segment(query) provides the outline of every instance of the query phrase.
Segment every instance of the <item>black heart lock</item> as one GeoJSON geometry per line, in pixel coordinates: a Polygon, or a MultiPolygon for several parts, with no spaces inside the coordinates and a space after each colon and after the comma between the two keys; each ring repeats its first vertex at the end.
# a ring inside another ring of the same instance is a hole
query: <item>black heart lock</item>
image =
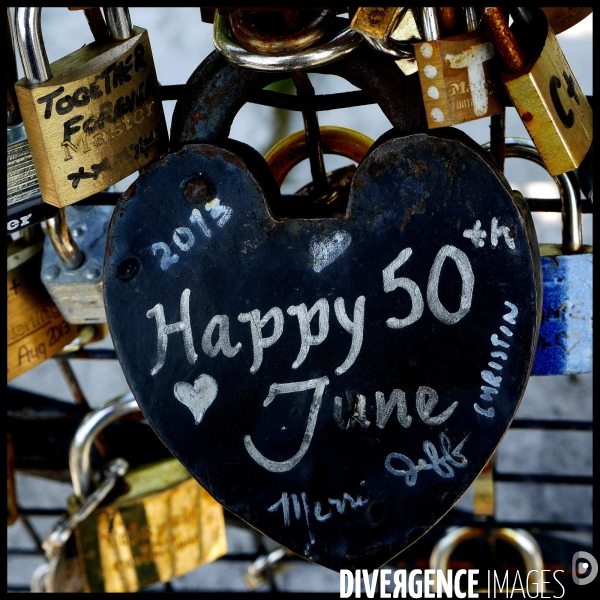
{"type": "MultiPolygon", "coordinates": [[[[485,153],[461,132],[402,133],[400,126],[378,140],[358,168],[352,181],[347,213],[330,218],[287,220],[273,214],[277,193],[263,160],[247,147],[223,142],[222,130],[210,143],[189,143],[143,173],[118,202],[109,230],[104,287],[108,323],[125,376],[148,422],[183,465],[220,503],[266,535],[305,558],[335,570],[379,567],[429,530],[461,497],[488,461],[510,424],[527,383],[538,333],[541,295],[539,257],[530,214],[485,153]]],[[[226,123],[229,117],[192,112],[174,145],[189,142],[211,117],[226,123]]],[[[225,76],[242,70],[212,55],[198,70],[225,76]]]]}

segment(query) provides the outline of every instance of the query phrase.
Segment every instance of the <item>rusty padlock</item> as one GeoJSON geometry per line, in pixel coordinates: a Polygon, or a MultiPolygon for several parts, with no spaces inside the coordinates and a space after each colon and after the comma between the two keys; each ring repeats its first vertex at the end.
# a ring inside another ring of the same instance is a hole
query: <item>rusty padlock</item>
{"type": "Polygon", "coordinates": [[[44,202],[64,207],[105,189],[146,165],[167,151],[168,135],[148,34],[145,29],[131,26],[128,9],[124,8],[107,8],[106,13],[111,39],[105,42],[94,42],[49,65],[41,35],[40,12],[39,8],[16,8],[17,40],[26,76],[17,82],[15,86],[44,202]]]}
{"type": "Polygon", "coordinates": [[[526,8],[513,11],[514,22],[509,29],[507,18],[501,7],[485,7],[482,13],[483,19],[504,65],[501,79],[522,121],[535,144],[550,175],[557,175],[576,169],[581,163],[589,149],[593,138],[593,119],[592,110],[587,98],[583,93],[566,59],[544,12],[538,8],[526,8]]]}
{"type": "Polygon", "coordinates": [[[430,528],[459,499],[486,464],[514,416],[528,379],[539,324],[540,296],[539,256],[531,216],[488,157],[466,134],[451,128],[426,134],[418,79],[404,76],[394,61],[364,46],[319,72],[339,75],[372,95],[394,126],[370,147],[352,178],[346,211],[326,218],[295,218],[272,209],[281,192],[265,160],[252,148],[227,137],[236,112],[253,93],[291,74],[241,68],[213,52],[192,75],[178,100],[172,124],[172,153],[145,171],[117,204],[109,230],[104,272],[105,304],[113,341],[126,378],[150,424],[191,473],[228,509],[290,550],[330,569],[378,568],[430,528]],[[486,370],[498,339],[510,346],[500,377],[486,370]],[[502,389],[501,401],[480,401],[480,384],[489,380],[502,389]],[[486,244],[474,246],[468,238],[482,238],[481,222],[490,234],[486,244]]]}
{"type": "Polygon", "coordinates": [[[422,7],[421,12],[425,41],[415,44],[415,53],[429,128],[431,129],[460,124],[469,121],[502,113],[505,105],[502,86],[493,61],[495,53],[493,44],[485,39],[478,30],[473,8],[465,7],[467,32],[463,34],[441,39],[439,26],[435,7],[422,7]]]}

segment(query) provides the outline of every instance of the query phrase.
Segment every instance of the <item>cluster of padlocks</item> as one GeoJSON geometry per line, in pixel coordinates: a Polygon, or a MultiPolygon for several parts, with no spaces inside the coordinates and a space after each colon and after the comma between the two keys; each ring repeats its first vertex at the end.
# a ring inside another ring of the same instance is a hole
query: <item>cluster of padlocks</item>
{"type": "MultiPolygon", "coordinates": [[[[15,62],[8,88],[8,382],[40,364],[110,335],[131,393],[90,412],[78,427],[68,455],[74,495],[64,516],[44,543],[48,563],[35,577],[37,591],[132,591],[177,577],[226,554],[224,508],[282,545],[277,560],[288,551],[334,570],[378,569],[427,533],[477,481],[481,504],[489,492],[489,465],[518,408],[530,376],[592,372],[592,248],[582,243],[582,204],[592,205],[592,111],[555,37],[590,13],[592,8],[407,7],[325,9],[202,9],[202,19],[213,23],[215,47],[179,91],[169,132],[162,105],[166,93],[157,79],[148,31],[132,25],[127,8],[83,9],[96,40],[50,65],[45,53],[39,8],[15,8],[14,31],[25,77],[17,81],[15,62]],[[105,425],[139,410],[173,457],[130,469],[125,458],[115,458],[93,477],[88,454],[105,425]],[[504,178],[504,160],[515,156],[543,166],[557,183],[563,220],[563,244],[538,244],[529,202],[504,178]],[[302,111],[305,129],[280,140],[266,155],[228,136],[234,119],[246,101],[302,111]],[[376,102],[390,122],[390,130],[376,140],[351,129],[318,126],[318,111],[376,102]],[[308,73],[342,76],[359,91],[316,96],[308,73]],[[293,167],[308,158],[313,181],[294,194],[281,193],[281,185],[293,167]],[[454,126],[489,117],[491,141],[482,147],[454,126]],[[532,139],[505,138],[506,107],[515,108],[532,139]],[[138,177],[114,205],[102,204],[112,186],[138,171],[138,177]],[[338,153],[357,164],[327,173],[322,155],[338,153]],[[264,90],[273,83],[292,79],[296,96],[264,90]]],[[[453,546],[475,533],[455,531],[431,556],[438,569],[453,546]]],[[[501,532],[537,565],[528,533],[501,532]]]]}

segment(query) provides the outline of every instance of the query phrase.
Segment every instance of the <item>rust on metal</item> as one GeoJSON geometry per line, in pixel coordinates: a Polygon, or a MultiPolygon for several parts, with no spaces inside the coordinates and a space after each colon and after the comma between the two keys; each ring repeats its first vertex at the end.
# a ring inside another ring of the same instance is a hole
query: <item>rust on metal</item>
{"type": "Polygon", "coordinates": [[[456,25],[456,20],[455,7],[438,7],[438,14],[441,25],[443,29],[447,31],[451,31],[455,29],[456,25]]]}
{"type": "Polygon", "coordinates": [[[525,65],[525,58],[518,45],[516,40],[509,27],[507,19],[503,11],[500,7],[483,7],[481,13],[483,21],[488,32],[493,41],[505,67],[509,72],[514,73],[521,71],[525,65]]]}

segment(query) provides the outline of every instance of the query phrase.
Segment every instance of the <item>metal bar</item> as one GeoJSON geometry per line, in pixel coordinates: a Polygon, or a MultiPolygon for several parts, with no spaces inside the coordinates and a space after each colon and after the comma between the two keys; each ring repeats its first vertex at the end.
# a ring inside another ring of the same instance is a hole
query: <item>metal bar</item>
{"type": "Polygon", "coordinates": [[[590,431],[594,430],[592,421],[578,421],[556,420],[526,419],[520,419],[518,420],[514,420],[511,424],[511,429],[533,429],[556,430],[590,431]]]}
{"type": "Polygon", "coordinates": [[[558,484],[581,485],[592,485],[593,481],[593,476],[578,476],[556,475],[548,475],[509,473],[495,473],[496,482],[506,482],[558,484]]]}
{"type": "MultiPolygon", "coordinates": [[[[306,108],[302,113],[304,122],[307,147],[314,189],[317,196],[323,196],[327,191],[328,186],[324,160],[323,151],[317,114],[315,110],[306,108]]],[[[298,97],[305,99],[315,98],[315,92],[308,76],[305,72],[300,71],[292,74],[292,80],[297,90],[298,97]]]]}
{"type": "Polygon", "coordinates": [[[62,373],[77,404],[79,404],[91,410],[91,408],[79,383],[67,359],[62,357],[55,359],[62,373]]]}
{"type": "Polygon", "coordinates": [[[42,545],[42,540],[38,534],[32,526],[27,517],[20,509],[19,511],[20,519],[22,524],[26,530],[36,547],[39,552],[44,552],[42,545]]]}
{"type": "Polygon", "coordinates": [[[72,353],[62,354],[60,358],[65,359],[75,359],[73,358],[82,359],[105,360],[116,360],[117,356],[115,351],[111,349],[90,349],[84,348],[72,353]]]}
{"type": "Polygon", "coordinates": [[[490,151],[498,166],[501,171],[504,172],[505,166],[505,108],[500,114],[491,116],[490,121],[490,151]]]}

